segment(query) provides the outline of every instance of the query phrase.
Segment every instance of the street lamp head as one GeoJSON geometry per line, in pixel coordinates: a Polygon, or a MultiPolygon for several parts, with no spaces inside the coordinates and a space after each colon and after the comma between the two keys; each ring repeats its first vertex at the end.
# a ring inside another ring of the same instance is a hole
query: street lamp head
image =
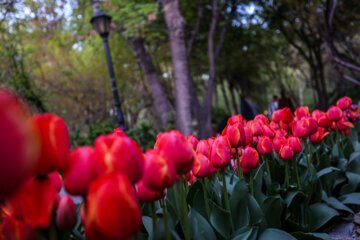
{"type": "Polygon", "coordinates": [[[93,27],[98,33],[101,37],[107,37],[109,33],[110,29],[111,17],[107,15],[100,10],[98,10],[92,18],[91,21],[90,21],[93,27]]]}

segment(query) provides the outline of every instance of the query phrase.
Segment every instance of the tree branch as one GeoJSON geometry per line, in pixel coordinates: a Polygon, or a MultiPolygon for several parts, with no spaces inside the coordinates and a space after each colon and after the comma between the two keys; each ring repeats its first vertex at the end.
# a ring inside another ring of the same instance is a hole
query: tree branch
{"type": "Polygon", "coordinates": [[[198,32],[200,27],[200,23],[203,16],[203,7],[200,2],[200,0],[198,0],[198,7],[197,16],[195,24],[194,29],[191,34],[191,36],[188,43],[187,54],[188,58],[190,57],[192,50],[193,44],[195,40],[195,38],[198,32]]]}

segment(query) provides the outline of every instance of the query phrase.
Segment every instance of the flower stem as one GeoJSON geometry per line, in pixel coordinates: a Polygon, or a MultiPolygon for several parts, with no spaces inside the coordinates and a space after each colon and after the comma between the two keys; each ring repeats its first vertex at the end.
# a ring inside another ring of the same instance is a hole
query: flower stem
{"type": "MultiPolygon", "coordinates": [[[[171,240],[170,230],[168,225],[167,212],[165,196],[162,193],[162,201],[163,215],[164,219],[165,233],[165,239],[167,240],[171,240]]],[[[156,239],[155,237],[154,239],[156,239]]]]}
{"type": "Polygon", "coordinates": [[[266,170],[268,174],[270,180],[272,183],[271,179],[271,176],[270,169],[267,156],[263,157],[264,156],[260,155],[263,160],[264,161],[265,161],[266,170]]]}
{"type": "Polygon", "coordinates": [[[237,164],[238,176],[239,180],[243,178],[243,175],[242,170],[240,165],[240,161],[238,152],[238,148],[236,148],[236,156],[237,164]]]}
{"type": "Polygon", "coordinates": [[[232,220],[230,205],[228,195],[226,182],[224,170],[223,172],[222,170],[221,175],[223,186],[223,191],[225,207],[228,212],[229,210],[230,216],[230,220],[231,228],[232,232],[234,232],[234,228],[232,220]]]}
{"type": "Polygon", "coordinates": [[[286,186],[289,187],[290,186],[289,179],[289,170],[288,161],[285,161],[285,172],[286,186]]]}
{"type": "Polygon", "coordinates": [[[292,159],[295,170],[297,182],[297,188],[300,189],[301,189],[300,180],[299,175],[297,162],[295,158],[292,159]]]}
{"type": "Polygon", "coordinates": [[[190,240],[191,238],[190,226],[188,216],[188,210],[187,206],[186,197],[184,192],[185,184],[187,184],[183,182],[185,182],[186,176],[182,177],[181,176],[181,181],[180,192],[182,200],[183,214],[184,228],[184,232],[185,238],[186,240],[190,240]]]}
{"type": "Polygon", "coordinates": [[[152,215],[152,222],[153,234],[153,238],[156,239],[156,231],[157,225],[156,227],[157,222],[157,218],[155,208],[155,203],[153,202],[150,203],[150,208],[152,215]]]}
{"type": "Polygon", "coordinates": [[[309,144],[306,140],[305,148],[306,160],[307,160],[308,170],[310,178],[310,182],[312,178],[311,164],[311,161],[309,157],[309,144]]]}
{"type": "Polygon", "coordinates": [[[249,183],[250,187],[250,192],[252,196],[254,196],[253,181],[253,174],[251,170],[249,171],[250,177],[250,185],[249,183]]]}
{"type": "Polygon", "coordinates": [[[210,221],[210,215],[209,202],[207,189],[206,185],[208,184],[204,183],[209,179],[205,178],[203,179],[201,179],[202,189],[203,187],[203,193],[205,204],[206,212],[207,216],[207,220],[210,221]]]}

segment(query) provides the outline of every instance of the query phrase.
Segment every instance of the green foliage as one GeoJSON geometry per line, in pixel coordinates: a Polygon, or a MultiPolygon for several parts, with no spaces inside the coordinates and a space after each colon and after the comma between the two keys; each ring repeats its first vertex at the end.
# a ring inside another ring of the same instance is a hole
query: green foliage
{"type": "Polygon", "coordinates": [[[151,122],[140,122],[138,126],[136,128],[130,129],[126,132],[127,136],[128,136],[137,142],[141,147],[143,151],[145,151],[150,148],[153,148],[155,143],[157,134],[151,122]]]}

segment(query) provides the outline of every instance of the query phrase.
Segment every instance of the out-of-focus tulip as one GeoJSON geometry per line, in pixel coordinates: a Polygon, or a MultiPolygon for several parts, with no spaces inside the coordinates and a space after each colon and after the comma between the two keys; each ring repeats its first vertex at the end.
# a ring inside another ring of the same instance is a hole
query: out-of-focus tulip
{"type": "Polygon", "coordinates": [[[354,125],[352,123],[345,121],[347,120],[342,119],[342,120],[337,122],[336,125],[339,131],[344,131],[349,128],[354,128],[354,125]]]}
{"type": "Polygon", "coordinates": [[[243,145],[248,146],[252,144],[252,140],[253,136],[251,131],[248,127],[244,127],[245,137],[245,144],[243,145]]]}
{"type": "Polygon", "coordinates": [[[311,135],[317,131],[318,125],[315,119],[311,117],[307,117],[305,118],[308,123],[309,127],[309,135],[311,135]]]}
{"type": "Polygon", "coordinates": [[[307,106],[301,106],[297,108],[295,112],[295,115],[297,118],[299,120],[304,117],[307,117],[309,114],[309,110],[307,106]]]}
{"type": "MultiPolygon", "coordinates": [[[[242,173],[245,174],[249,173],[250,170],[242,167],[241,168],[242,173]]],[[[238,173],[237,161],[236,160],[234,166],[236,173],[238,173]]],[[[241,166],[241,164],[239,165],[241,166]]]]}
{"type": "Polygon", "coordinates": [[[279,153],[279,152],[281,148],[287,141],[285,138],[286,137],[280,136],[279,137],[275,137],[273,140],[273,144],[275,152],[278,153],[279,153]]]}
{"type": "Polygon", "coordinates": [[[267,125],[269,124],[269,121],[267,117],[266,117],[262,114],[257,114],[259,115],[255,116],[254,120],[256,121],[260,121],[262,124],[267,125]]]}
{"type": "Polygon", "coordinates": [[[62,187],[62,176],[58,173],[60,172],[55,171],[50,173],[49,172],[48,176],[56,188],[56,189],[59,193],[62,187]]]}
{"type": "Polygon", "coordinates": [[[279,151],[279,155],[280,159],[287,161],[293,158],[294,154],[294,152],[290,145],[286,144],[284,144],[279,151]]]}
{"type": "Polygon", "coordinates": [[[310,132],[310,128],[309,123],[306,119],[302,119],[295,122],[294,123],[292,131],[295,136],[301,138],[309,136],[310,132]]]}
{"type": "Polygon", "coordinates": [[[153,150],[149,149],[144,156],[145,156],[144,174],[142,180],[145,185],[149,188],[153,190],[160,191],[166,188],[170,187],[174,184],[176,175],[176,170],[174,162],[166,157],[161,150],[157,149],[153,150]]]}
{"type": "Polygon", "coordinates": [[[289,128],[289,124],[284,122],[285,121],[280,121],[280,128],[283,130],[287,130],[289,128]]]}
{"type": "Polygon", "coordinates": [[[15,190],[23,183],[35,164],[35,158],[38,150],[35,136],[27,121],[27,113],[23,104],[14,96],[9,92],[0,88],[0,167],[0,200],[11,194],[15,190]]]}
{"type": "Polygon", "coordinates": [[[241,167],[249,170],[254,169],[256,169],[259,165],[260,161],[259,160],[259,155],[255,148],[250,147],[246,147],[243,154],[240,159],[240,163],[241,167]]]}
{"type": "Polygon", "coordinates": [[[158,200],[161,199],[161,191],[155,191],[150,189],[144,184],[142,180],[140,180],[136,185],[136,196],[140,201],[147,202],[153,202],[158,200]]]}
{"type": "Polygon", "coordinates": [[[222,136],[220,134],[215,140],[211,148],[210,153],[210,161],[212,166],[219,169],[225,168],[230,164],[231,158],[230,152],[231,148],[229,141],[226,136],[222,136]]]}
{"type": "Polygon", "coordinates": [[[341,120],[342,116],[342,111],[339,107],[335,106],[333,106],[329,108],[327,112],[327,115],[331,121],[337,122],[337,121],[341,120]]]}
{"type": "Polygon", "coordinates": [[[240,122],[238,123],[244,124],[244,119],[242,115],[240,113],[239,115],[235,115],[229,118],[227,122],[229,124],[233,124],[237,122],[240,122]]]}
{"type": "Polygon", "coordinates": [[[310,138],[312,142],[317,143],[321,142],[324,137],[330,133],[324,130],[326,129],[319,127],[317,131],[318,132],[315,132],[312,136],[311,134],[311,138],[310,138]]]}
{"type": "Polygon", "coordinates": [[[196,150],[196,153],[200,153],[206,156],[207,157],[209,157],[210,148],[209,144],[207,140],[200,140],[196,150]]]}
{"type": "Polygon", "coordinates": [[[329,128],[331,125],[331,121],[327,115],[325,114],[321,116],[320,116],[318,120],[317,121],[319,126],[323,128],[329,128]]]}
{"type": "Polygon", "coordinates": [[[294,136],[290,136],[288,139],[288,143],[292,149],[295,154],[300,153],[302,150],[302,144],[299,138],[294,136]]]}
{"type": "Polygon", "coordinates": [[[213,142],[214,144],[215,138],[216,137],[211,137],[207,139],[207,141],[209,145],[210,149],[211,149],[213,142]]]}
{"type": "Polygon", "coordinates": [[[235,123],[231,125],[228,125],[227,128],[226,135],[229,140],[231,147],[235,148],[236,147],[242,146],[245,142],[245,132],[243,127],[241,123],[235,123]]]}
{"type": "Polygon", "coordinates": [[[270,122],[270,127],[275,131],[279,129],[279,127],[278,123],[274,122],[270,122]]]}
{"type": "Polygon", "coordinates": [[[291,121],[292,123],[292,121],[294,117],[290,109],[291,108],[286,107],[282,109],[281,114],[281,121],[283,121],[285,123],[289,124],[291,121]]]}
{"type": "Polygon", "coordinates": [[[273,113],[271,121],[277,123],[279,123],[282,119],[282,113],[283,109],[279,109],[279,110],[274,111],[274,113],[273,113]]]}
{"type": "Polygon", "coordinates": [[[188,180],[188,184],[193,184],[196,180],[196,178],[192,172],[189,172],[188,180]]]}
{"type": "Polygon", "coordinates": [[[114,129],[113,134],[119,136],[126,136],[126,133],[122,130],[123,129],[118,128],[114,129]]]}
{"type": "Polygon", "coordinates": [[[59,229],[63,231],[70,230],[71,230],[75,227],[77,220],[77,214],[76,207],[73,201],[70,196],[65,196],[60,200],[57,212],[56,221],[56,223],[59,229]]]}
{"type": "Polygon", "coordinates": [[[273,150],[273,146],[272,142],[270,138],[266,136],[262,136],[261,138],[260,136],[257,146],[257,148],[260,154],[265,155],[271,154],[273,150]]]}
{"type": "Polygon", "coordinates": [[[337,101],[337,107],[338,107],[343,110],[345,110],[349,108],[351,106],[352,102],[351,98],[350,98],[346,96],[341,98],[337,101]]]}
{"type": "MultiPolygon", "coordinates": [[[[4,235],[4,240],[35,240],[37,239],[37,235],[36,228],[33,227],[29,225],[24,222],[19,220],[12,216],[12,215],[8,214],[3,218],[0,233],[0,235],[2,231],[4,235]]],[[[0,238],[1,240],[1,235],[0,238]]]]}
{"type": "Polygon", "coordinates": [[[175,164],[177,170],[183,172],[181,173],[186,173],[192,169],[195,159],[195,152],[192,146],[186,139],[180,131],[176,130],[172,130],[162,134],[157,140],[154,148],[157,148],[163,151],[166,157],[172,160],[175,164]]]}
{"type": "Polygon", "coordinates": [[[87,238],[91,240],[96,239],[127,239],[134,235],[138,231],[141,226],[141,211],[135,195],[135,190],[131,183],[125,175],[113,172],[101,176],[91,183],[87,196],[87,202],[85,224],[85,233],[87,238]]]}
{"type": "Polygon", "coordinates": [[[67,192],[73,195],[80,195],[85,196],[87,192],[88,188],[90,184],[97,176],[95,168],[96,156],[97,156],[95,151],[96,150],[89,146],[79,147],[74,149],[70,154],[68,165],[65,169],[64,174],[64,185],[67,192]]]}
{"type": "Polygon", "coordinates": [[[127,137],[122,137],[111,134],[106,135],[101,135],[96,139],[94,144],[97,157],[95,165],[98,172],[98,174],[108,173],[114,171],[125,174],[134,185],[141,178],[143,173],[143,168],[144,160],[142,152],[140,148],[136,142],[131,139],[127,137]]]}
{"type": "Polygon", "coordinates": [[[36,115],[30,119],[30,123],[32,124],[36,131],[39,137],[40,143],[40,152],[35,169],[35,173],[39,175],[45,174],[56,170],[60,171],[64,168],[68,159],[70,144],[68,131],[65,123],[63,119],[55,115],[49,113],[36,115]]]}
{"type": "Polygon", "coordinates": [[[263,134],[263,130],[261,126],[261,123],[257,121],[253,120],[249,120],[251,121],[248,121],[247,126],[250,129],[253,136],[259,136],[263,134]]]}
{"type": "Polygon", "coordinates": [[[263,135],[266,136],[267,136],[272,139],[273,138],[275,137],[275,131],[268,125],[264,125],[262,126],[263,130],[263,135]]]}
{"type": "Polygon", "coordinates": [[[200,153],[196,153],[196,158],[194,166],[192,170],[193,174],[198,178],[202,178],[211,176],[212,170],[211,172],[211,167],[209,159],[204,155],[200,153]]]}
{"type": "Polygon", "coordinates": [[[54,210],[57,210],[61,199],[61,197],[59,193],[57,193],[56,195],[55,193],[54,204],[54,208],[53,206],[54,210]]]}
{"type": "Polygon", "coordinates": [[[54,185],[51,180],[47,177],[42,177],[40,178],[31,178],[26,181],[24,185],[22,185],[20,189],[9,198],[7,199],[7,203],[12,211],[16,214],[19,219],[23,219],[26,223],[34,227],[45,228],[49,226],[53,209],[54,209],[55,196],[58,194],[56,189],[54,185]]]}
{"type": "Polygon", "coordinates": [[[196,151],[198,143],[199,142],[195,135],[189,135],[191,136],[187,136],[186,138],[188,142],[192,145],[194,151],[196,151]]]}

